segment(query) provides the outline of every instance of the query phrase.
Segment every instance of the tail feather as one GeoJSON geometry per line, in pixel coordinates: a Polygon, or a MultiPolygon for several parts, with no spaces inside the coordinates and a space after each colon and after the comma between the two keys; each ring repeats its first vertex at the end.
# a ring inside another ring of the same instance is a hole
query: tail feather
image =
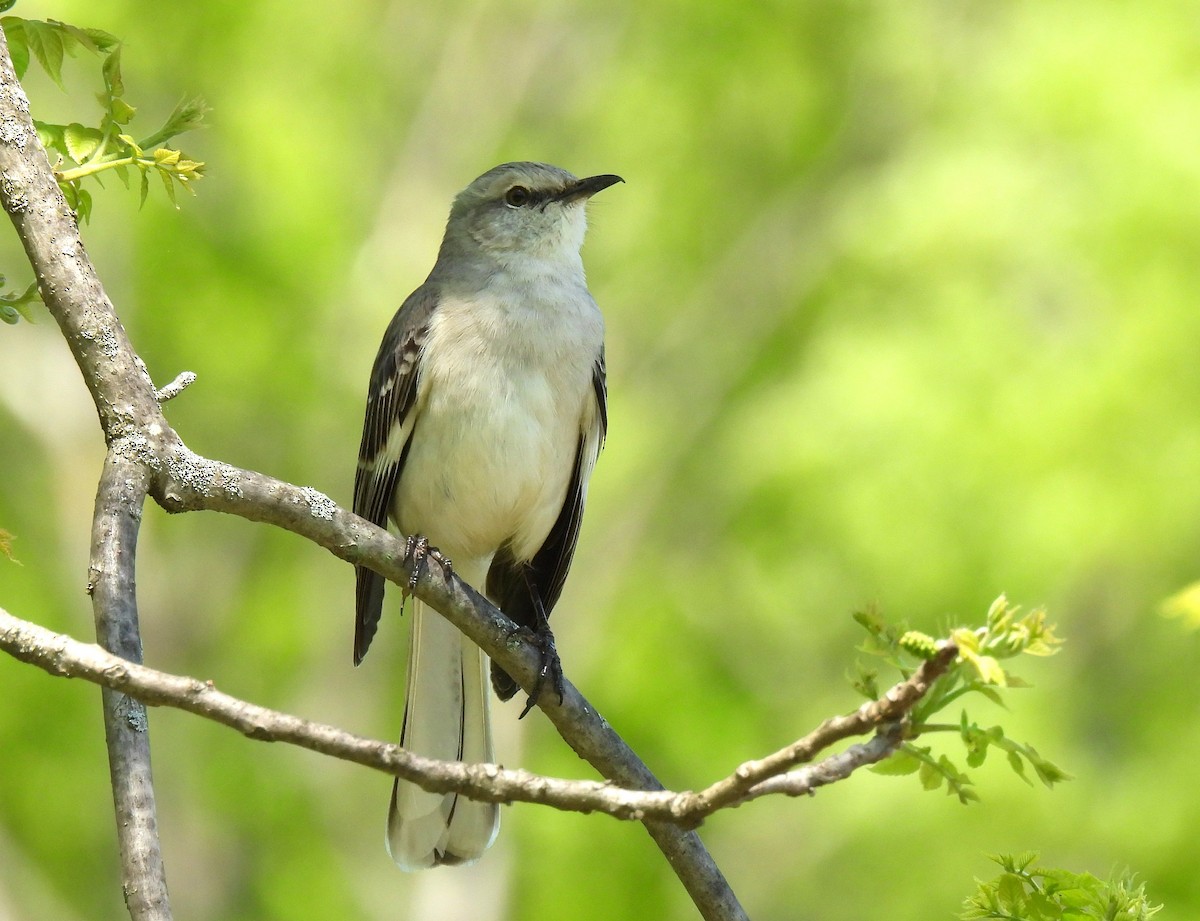
{"type": "MultiPolygon", "coordinates": [[[[487,661],[482,651],[444,618],[418,601],[413,606],[404,725],[400,741],[403,747],[423,756],[474,763],[495,761],[490,722],[490,699],[487,692],[487,661]]],[[[447,864],[469,864],[479,859],[495,838],[499,823],[498,804],[477,802],[458,795],[429,793],[407,780],[395,780],[388,818],[386,843],[389,855],[405,871],[447,864]]]]}

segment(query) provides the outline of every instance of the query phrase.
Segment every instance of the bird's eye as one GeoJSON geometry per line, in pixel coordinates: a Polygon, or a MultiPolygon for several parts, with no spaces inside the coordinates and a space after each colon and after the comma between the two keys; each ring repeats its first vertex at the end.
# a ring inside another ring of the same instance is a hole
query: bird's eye
{"type": "Polygon", "coordinates": [[[512,207],[520,207],[528,204],[531,199],[531,195],[530,190],[520,185],[510,188],[505,195],[505,202],[512,207]]]}

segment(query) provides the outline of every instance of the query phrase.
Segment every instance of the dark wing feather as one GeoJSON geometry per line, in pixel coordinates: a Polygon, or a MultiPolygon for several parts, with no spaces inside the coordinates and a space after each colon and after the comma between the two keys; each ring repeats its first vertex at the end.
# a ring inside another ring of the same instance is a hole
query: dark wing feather
{"type": "MultiPolygon", "coordinates": [[[[532,559],[524,562],[515,560],[509,547],[503,547],[495,556],[487,577],[487,593],[507,616],[516,623],[533,630],[545,627],[540,621],[543,615],[547,618],[561,595],[577,543],[583,514],[586,485],[585,477],[590,465],[586,453],[589,449],[587,435],[582,435],[578,444],[572,474],[567,489],[563,508],[542,545],[532,559]]],[[[603,445],[607,429],[607,408],[604,358],[602,352],[593,370],[593,384],[595,392],[599,430],[598,447],[603,445]]],[[[503,701],[511,698],[517,689],[517,683],[493,662],[492,679],[494,690],[503,701]]]]}
{"type": "MultiPolygon", "coordinates": [[[[431,316],[438,301],[436,289],[427,283],[415,291],[399,309],[386,330],[371,373],[359,458],[354,487],[353,508],[355,513],[381,527],[386,527],[393,496],[411,444],[411,430],[405,445],[389,445],[388,441],[407,419],[416,399],[420,359],[431,316]]],[[[384,577],[360,565],[356,570],[356,619],[354,658],[356,665],[365,656],[380,619],[385,582],[384,577]]]]}
{"type": "Polygon", "coordinates": [[[601,352],[593,368],[593,386],[596,399],[600,426],[599,439],[599,447],[603,447],[606,439],[608,424],[606,374],[605,354],[602,346],[601,352]]]}

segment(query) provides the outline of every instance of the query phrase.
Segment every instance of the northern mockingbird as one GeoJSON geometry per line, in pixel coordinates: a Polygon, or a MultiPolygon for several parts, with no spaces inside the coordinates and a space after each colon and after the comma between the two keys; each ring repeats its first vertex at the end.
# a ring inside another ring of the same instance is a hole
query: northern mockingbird
{"type": "MultiPolygon", "coordinates": [[[[382,527],[390,520],[404,535],[423,537],[418,549],[435,545],[463,579],[482,592],[511,619],[542,637],[549,671],[558,674],[547,617],[560,595],[577,540],[589,479],[606,433],[606,395],[602,316],[587,288],[580,252],[586,229],[585,204],[592,195],[622,180],[613,174],[581,179],[547,164],[519,162],[500,165],[476,179],[454,199],[437,261],[426,281],[403,303],[386,330],[371,375],[354,494],[354,512],[382,527]]],[[[485,654],[448,622],[416,601],[413,607],[402,746],[425,756],[469,762],[494,762],[485,654]]],[[[427,792],[404,780],[395,781],[387,823],[387,850],[403,870],[475,862],[494,839],[499,825],[498,805],[427,792]]],[[[355,664],[366,654],[380,617],[385,579],[367,568],[357,567],[355,664]]],[[[500,699],[512,698],[518,684],[493,663],[491,681],[500,699]]]]}

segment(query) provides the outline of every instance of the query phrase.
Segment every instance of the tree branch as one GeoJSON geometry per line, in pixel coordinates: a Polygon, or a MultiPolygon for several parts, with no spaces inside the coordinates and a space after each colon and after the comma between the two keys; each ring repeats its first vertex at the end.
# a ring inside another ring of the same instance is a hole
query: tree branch
{"type": "MultiPolygon", "coordinates": [[[[146,709],[141,702],[106,685],[102,693],[104,724],[120,849],[124,899],[134,921],[170,921],[171,914],[157,824],[146,709]]],[[[142,657],[135,588],[136,543],[148,482],[144,469],[110,450],[105,461],[95,503],[88,591],[92,598],[98,643],[118,662],[141,663],[142,657]]]]}
{"type": "MultiPolygon", "coordinates": [[[[957,649],[948,644],[912,676],[849,716],[828,721],[795,743],[753,764],[773,766],[755,771],[756,781],[737,799],[687,792],[635,790],[597,781],[558,779],[489,764],[472,765],[423,757],[400,747],[246,702],[218,691],[213,683],[154,670],[15,617],[0,608],[0,649],[53,675],[82,678],[150,705],[174,707],[220,723],[259,741],[280,741],[411,780],[433,793],[455,792],[477,799],[502,803],[525,802],[578,812],[602,812],[616,818],[693,827],[716,811],[771,794],[801,795],[849,776],[854,770],[887,757],[905,738],[902,718],[953,660],[957,649]],[[862,734],[879,730],[870,741],[854,746],[798,771],[787,771],[792,753],[803,752],[806,760],[850,734],[862,734]]],[[[707,790],[721,790],[747,782],[745,766],[707,790]]]]}

